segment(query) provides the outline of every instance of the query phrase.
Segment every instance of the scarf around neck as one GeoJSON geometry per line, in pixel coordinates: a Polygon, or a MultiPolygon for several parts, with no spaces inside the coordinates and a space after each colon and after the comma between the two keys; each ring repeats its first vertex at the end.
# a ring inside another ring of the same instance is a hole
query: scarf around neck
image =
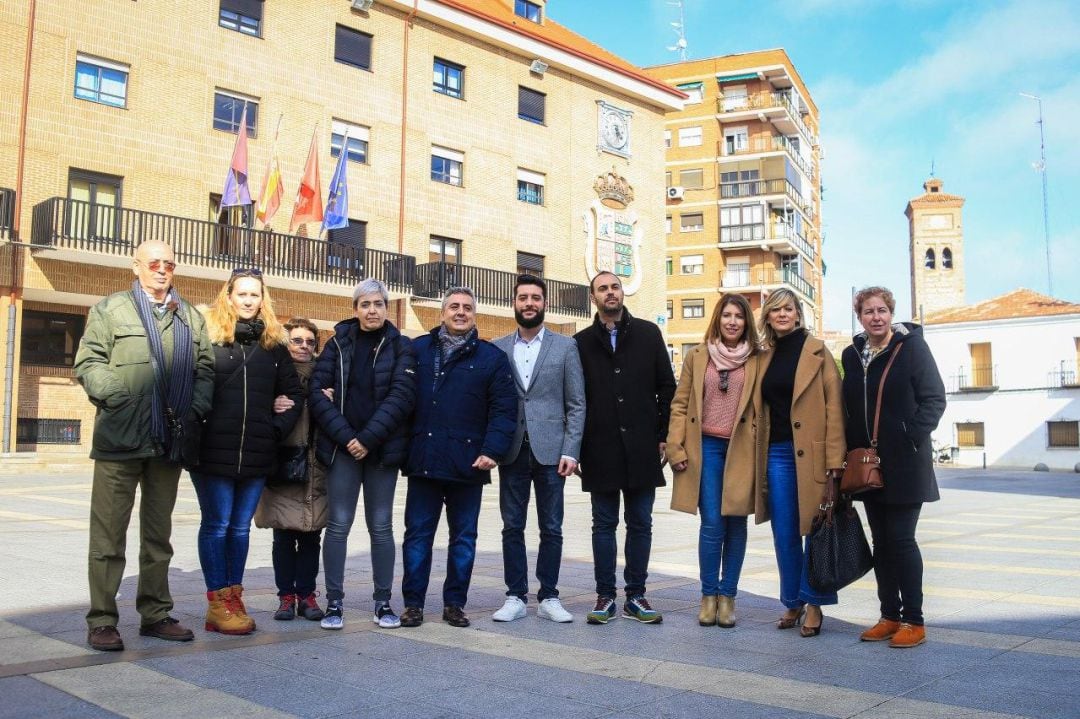
{"type": "Polygon", "coordinates": [[[751,353],[751,348],[748,342],[742,341],[733,349],[726,346],[721,340],[717,339],[706,343],[710,358],[718,370],[732,370],[741,367],[747,360],[751,353]]]}

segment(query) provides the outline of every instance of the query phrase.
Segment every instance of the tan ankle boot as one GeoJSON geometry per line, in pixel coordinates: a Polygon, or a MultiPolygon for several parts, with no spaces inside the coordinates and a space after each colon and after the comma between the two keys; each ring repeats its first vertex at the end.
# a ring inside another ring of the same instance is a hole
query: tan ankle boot
{"type": "Polygon", "coordinates": [[[255,623],[248,613],[242,599],[243,585],[237,584],[227,588],[232,592],[235,611],[246,620],[250,622],[251,630],[254,630],[256,627],[255,623]]]}
{"type": "Polygon", "coordinates": [[[700,626],[711,626],[716,624],[717,604],[717,596],[706,595],[702,597],[701,607],[698,618],[700,626]]]}
{"type": "Polygon", "coordinates": [[[204,626],[205,630],[232,635],[241,635],[250,633],[253,627],[249,619],[241,616],[235,611],[231,588],[227,587],[222,589],[206,593],[209,604],[204,626]]]}
{"type": "Polygon", "coordinates": [[[720,627],[727,628],[734,627],[736,622],[735,615],[735,599],[731,597],[721,595],[718,597],[717,610],[717,623],[720,627]]]}

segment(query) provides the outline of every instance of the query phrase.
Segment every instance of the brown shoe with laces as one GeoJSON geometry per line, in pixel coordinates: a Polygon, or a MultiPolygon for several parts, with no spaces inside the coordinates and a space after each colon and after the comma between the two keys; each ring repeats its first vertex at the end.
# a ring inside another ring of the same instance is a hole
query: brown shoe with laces
{"type": "Polygon", "coordinates": [[[147,625],[141,626],[139,632],[140,636],[150,636],[169,641],[189,641],[193,640],[194,636],[193,632],[174,618],[167,616],[157,622],[147,625]]]}
{"type": "Polygon", "coordinates": [[[899,631],[901,625],[899,621],[891,620],[882,617],[874,626],[864,631],[860,636],[861,641],[873,642],[889,640],[899,631]]]}
{"type": "Polygon", "coordinates": [[[401,626],[409,628],[419,627],[424,621],[424,610],[420,607],[406,607],[402,615],[400,616],[401,626]]]}
{"type": "Polygon", "coordinates": [[[901,623],[899,629],[893,637],[889,644],[890,648],[909,648],[917,646],[926,641],[925,628],[923,625],[917,625],[906,623],[901,623]]]}
{"type": "Polygon", "coordinates": [[[444,608],[442,617],[444,621],[454,627],[462,628],[470,626],[470,621],[463,611],[462,607],[454,606],[448,606],[444,608]]]}
{"type": "Polygon", "coordinates": [[[125,647],[121,636],[118,631],[116,626],[109,625],[92,628],[88,632],[87,641],[90,647],[96,650],[103,651],[122,651],[125,647]]]}

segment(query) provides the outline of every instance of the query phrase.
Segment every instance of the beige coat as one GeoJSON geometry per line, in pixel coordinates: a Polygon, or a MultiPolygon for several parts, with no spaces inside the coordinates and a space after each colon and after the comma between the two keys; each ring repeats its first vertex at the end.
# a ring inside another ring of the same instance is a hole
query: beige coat
{"type": "MultiPolygon", "coordinates": [[[[845,429],[840,376],[834,358],[819,338],[807,336],[796,369],[790,416],[794,443],[801,535],[808,535],[825,489],[828,469],[841,469],[846,455],[845,429]]],[[[755,415],[759,418],[757,436],[756,522],[760,523],[769,519],[766,493],[768,489],[766,473],[769,432],[769,413],[761,398],[760,382],[753,399],[755,415]]],[[[771,348],[760,357],[759,377],[764,377],[772,356],[771,348]]]]}
{"type": "MultiPolygon", "coordinates": [[[[706,344],[701,344],[689,351],[684,359],[680,380],[671,407],[666,454],[672,465],[686,461],[687,469],[674,473],[671,509],[696,514],[698,509],[702,460],[702,433],[701,428],[705,371],[710,360],[706,344]]],[[[755,393],[759,374],[760,355],[754,355],[746,362],[743,388],[724,466],[721,514],[728,516],[747,516],[755,511],[755,408],[751,400],[755,393]]]]}

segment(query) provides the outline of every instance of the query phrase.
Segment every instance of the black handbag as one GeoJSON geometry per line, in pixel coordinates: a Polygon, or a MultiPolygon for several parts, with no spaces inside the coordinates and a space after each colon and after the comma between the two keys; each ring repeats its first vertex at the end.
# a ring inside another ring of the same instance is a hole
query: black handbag
{"type": "Polygon", "coordinates": [[[201,423],[193,412],[189,412],[187,417],[182,420],[176,418],[171,409],[166,406],[166,416],[170,440],[166,457],[168,461],[178,463],[187,471],[199,467],[202,428],[201,423]]]}
{"type": "Polygon", "coordinates": [[[830,479],[828,494],[814,519],[809,537],[809,560],[808,577],[809,583],[815,590],[825,593],[836,592],[865,575],[873,567],[873,557],[859,516],[850,499],[834,500],[835,481],[830,479]]]}
{"type": "Polygon", "coordinates": [[[275,485],[303,484],[307,482],[310,468],[308,447],[304,446],[297,447],[279,447],[278,454],[278,467],[276,473],[268,479],[268,484],[275,485]]]}

